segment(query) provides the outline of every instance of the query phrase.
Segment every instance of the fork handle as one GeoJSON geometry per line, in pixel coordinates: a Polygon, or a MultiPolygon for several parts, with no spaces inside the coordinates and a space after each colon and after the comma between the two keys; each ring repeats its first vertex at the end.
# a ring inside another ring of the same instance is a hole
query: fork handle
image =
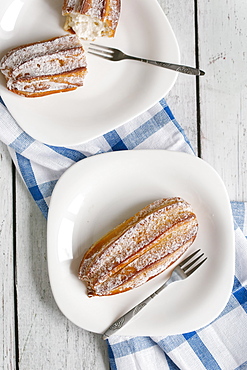
{"type": "Polygon", "coordinates": [[[110,336],[114,334],[124,326],[136,315],[156,296],[167,286],[173,281],[172,279],[168,279],[166,282],[153,293],[142,301],[137,305],[131,309],[129,311],[119,318],[107,329],[103,335],[103,339],[105,340],[110,336]]]}
{"type": "Polygon", "coordinates": [[[187,74],[200,76],[205,74],[205,72],[197,68],[192,67],[183,65],[174,64],[166,62],[163,62],[146,59],[136,57],[128,55],[126,55],[127,59],[131,59],[154,65],[168,69],[173,70],[178,72],[187,74]]]}

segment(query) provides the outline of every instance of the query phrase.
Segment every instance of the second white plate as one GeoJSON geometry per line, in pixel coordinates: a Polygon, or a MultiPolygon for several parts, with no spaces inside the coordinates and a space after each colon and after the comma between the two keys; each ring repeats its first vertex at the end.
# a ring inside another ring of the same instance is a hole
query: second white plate
{"type": "Polygon", "coordinates": [[[120,316],[153,292],[168,278],[171,268],[137,289],[114,296],[87,298],[85,284],[77,278],[78,267],[84,252],[100,237],[115,226],[154,200],[165,197],[179,196],[191,203],[198,217],[199,231],[195,242],[186,255],[200,247],[208,259],[196,273],[186,280],[171,285],[148,305],[136,318],[123,328],[119,334],[128,335],[168,335],[193,331],[211,322],[224,308],[229,298],[232,288],[234,272],[234,252],[233,223],[230,204],[224,184],[217,174],[208,164],[194,156],[180,153],[158,150],[141,151],[135,150],[102,154],[80,161],[65,172],[55,187],[51,200],[48,222],[48,260],[50,280],[55,299],[62,312],[73,322],[80,327],[94,332],[101,333],[120,316]]]}
{"type": "MultiPolygon", "coordinates": [[[[34,138],[48,144],[60,146],[70,146],[85,142],[109,131],[138,115],[149,108],[168,93],[175,82],[178,73],[158,67],[139,62],[131,61],[111,62],[88,54],[88,73],[85,79],[85,85],[75,91],[38,98],[24,98],[8,91],[4,77],[0,76],[0,93],[8,108],[21,127],[34,138]]],[[[96,42],[119,48],[128,53],[152,59],[179,63],[179,51],[176,39],[169,23],[163,11],[156,0],[132,0],[122,2],[122,9],[118,28],[114,39],[105,38],[96,42]]],[[[62,0],[35,0],[35,7],[32,0],[7,0],[0,8],[0,59],[10,49],[17,46],[66,34],[63,30],[64,19],[61,15],[62,0]]]]}

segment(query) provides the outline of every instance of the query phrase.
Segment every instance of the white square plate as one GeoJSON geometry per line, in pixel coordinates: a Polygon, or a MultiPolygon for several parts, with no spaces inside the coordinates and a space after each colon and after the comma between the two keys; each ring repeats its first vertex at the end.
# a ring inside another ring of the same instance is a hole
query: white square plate
{"type": "MultiPolygon", "coordinates": [[[[74,91],[37,98],[26,98],[15,94],[7,90],[5,78],[0,73],[0,93],[9,110],[23,130],[36,139],[47,144],[62,146],[71,146],[85,142],[109,131],[126,122],[148,109],[167,94],[175,82],[177,76],[177,72],[135,61],[129,61],[113,62],[88,54],[88,73],[86,77],[84,86],[74,91]]],[[[128,0],[122,2],[122,10],[116,35],[113,39],[105,38],[96,41],[98,43],[119,48],[127,53],[152,59],[170,62],[179,63],[179,51],[176,39],[169,23],[163,11],[156,0],[128,0]]],[[[6,0],[0,9],[0,58],[11,48],[25,44],[48,39],[65,34],[63,27],[65,18],[61,14],[63,0],[35,0],[35,5],[33,0],[6,0]]]]}
{"type": "Polygon", "coordinates": [[[111,229],[156,199],[178,196],[191,203],[198,218],[199,229],[197,238],[185,255],[199,248],[203,251],[208,258],[201,268],[187,279],[170,285],[118,333],[125,335],[169,335],[193,331],[207,324],[217,317],[226,305],[232,290],[234,271],[234,236],[233,223],[229,199],[223,183],[218,174],[204,161],[194,156],[182,153],[158,150],[136,150],[101,154],[82,160],[68,169],[58,182],[52,195],[48,220],[48,264],[51,285],[56,302],[65,316],[78,326],[90,331],[102,333],[118,318],[158,288],[169,276],[171,268],[142,286],[127,292],[113,296],[87,298],[85,285],[76,277],[82,256],[91,244],[111,229]]]}

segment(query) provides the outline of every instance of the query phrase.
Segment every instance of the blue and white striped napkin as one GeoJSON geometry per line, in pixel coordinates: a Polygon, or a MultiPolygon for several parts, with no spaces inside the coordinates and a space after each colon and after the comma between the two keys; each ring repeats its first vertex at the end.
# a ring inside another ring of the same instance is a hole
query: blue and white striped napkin
{"type": "MultiPolygon", "coordinates": [[[[110,366],[112,370],[159,370],[168,369],[195,370],[206,369],[211,370],[222,369],[226,370],[241,369],[247,369],[247,220],[246,203],[232,202],[232,209],[235,220],[236,258],[236,267],[234,284],[231,296],[227,305],[221,314],[214,322],[198,331],[165,337],[132,337],[112,336],[108,341],[110,366]]],[[[166,103],[163,99],[149,110],[118,128],[86,143],[69,148],[46,145],[35,140],[22,130],[11,116],[0,100],[0,140],[8,146],[12,158],[18,170],[35,201],[46,218],[48,214],[50,198],[55,185],[60,176],[74,163],[87,157],[101,153],[120,150],[159,149],[181,151],[194,154],[189,142],[166,103]]]]}

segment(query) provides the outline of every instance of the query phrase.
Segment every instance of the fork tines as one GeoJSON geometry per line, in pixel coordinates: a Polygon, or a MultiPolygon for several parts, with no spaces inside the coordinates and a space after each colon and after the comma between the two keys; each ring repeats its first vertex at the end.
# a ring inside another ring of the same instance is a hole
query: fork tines
{"type": "Polygon", "coordinates": [[[186,275],[189,276],[203,264],[207,259],[207,257],[206,257],[197,264],[196,265],[197,260],[198,262],[204,254],[205,253],[202,253],[194,259],[192,261],[192,258],[202,250],[198,249],[193,253],[181,262],[179,265],[183,270],[186,275]]]}
{"type": "Polygon", "coordinates": [[[104,46],[96,44],[90,44],[89,49],[88,47],[88,52],[95,55],[100,56],[104,58],[110,59],[115,49],[104,46]]]}

